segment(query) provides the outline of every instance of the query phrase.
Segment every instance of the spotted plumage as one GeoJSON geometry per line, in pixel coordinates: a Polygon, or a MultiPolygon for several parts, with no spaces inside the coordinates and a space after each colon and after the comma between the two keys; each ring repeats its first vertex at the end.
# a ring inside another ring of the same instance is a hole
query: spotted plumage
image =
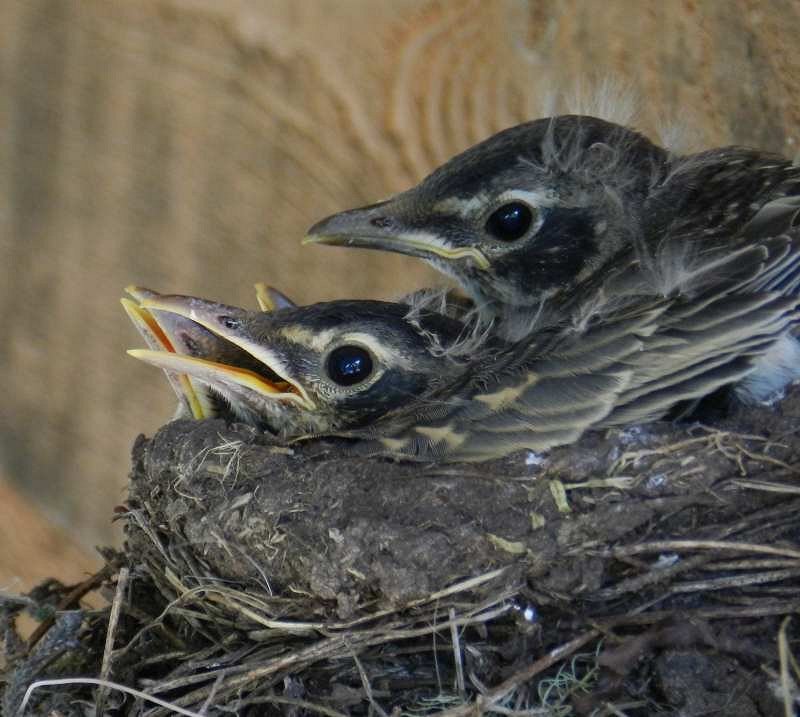
{"type": "Polygon", "coordinates": [[[306,241],[395,251],[418,256],[457,280],[500,334],[513,340],[531,329],[576,319],[595,298],[589,290],[598,278],[625,264],[630,270],[615,290],[657,297],[685,291],[686,277],[722,254],[781,233],[795,231],[800,210],[800,168],[778,155],[731,146],[690,155],[673,155],[631,129],[591,117],[571,115],[534,121],[505,130],[453,158],[411,189],[381,203],[333,215],[312,226],[306,241]],[[551,298],[566,293],[571,301],[551,298]]]}
{"type": "Polygon", "coordinates": [[[350,437],[357,452],[430,460],[486,460],[524,448],[538,451],[572,442],[591,429],[657,419],[682,402],[695,400],[731,383],[760,401],[792,379],[789,371],[780,385],[759,379],[759,366],[773,360],[789,329],[799,320],[800,250],[792,237],[778,237],[740,247],[684,279],[684,291],[668,296],[619,295],[608,289],[626,282],[631,270],[623,262],[608,272],[593,290],[597,298],[590,312],[576,322],[542,329],[515,342],[481,332],[481,320],[461,320],[426,310],[423,302],[413,306],[383,302],[345,301],[282,309],[269,313],[247,311],[190,297],[147,295],[138,306],[160,320],[181,321],[190,335],[192,326],[215,337],[206,354],[185,355],[167,350],[132,352],[135,356],[175,374],[188,376],[225,400],[236,418],[265,428],[291,441],[325,434],[350,437]]]}

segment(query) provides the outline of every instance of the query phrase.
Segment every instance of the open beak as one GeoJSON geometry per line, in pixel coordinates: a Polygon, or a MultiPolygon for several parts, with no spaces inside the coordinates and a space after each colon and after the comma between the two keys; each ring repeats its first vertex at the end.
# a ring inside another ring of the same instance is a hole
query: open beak
{"type": "MultiPolygon", "coordinates": [[[[173,321],[160,321],[154,314],[130,299],[122,298],[121,303],[130,319],[152,351],[172,355],[181,350],[181,341],[173,321]]],[[[196,420],[213,417],[215,413],[214,403],[206,387],[195,381],[190,375],[164,367],[166,378],[186,411],[196,420]]],[[[125,290],[138,301],[154,292],[131,286],[125,290]]],[[[191,330],[191,327],[182,327],[186,330],[191,330]]],[[[186,324],[191,323],[183,320],[186,324]]]]}
{"type": "Polygon", "coordinates": [[[211,360],[157,350],[133,349],[126,351],[129,355],[163,369],[166,373],[183,373],[218,390],[224,395],[228,393],[252,392],[261,397],[276,398],[284,396],[283,386],[264,378],[255,372],[211,360]]]}
{"type": "Polygon", "coordinates": [[[390,251],[426,259],[443,259],[449,261],[469,258],[480,270],[487,270],[490,265],[485,255],[478,248],[454,246],[440,236],[424,231],[411,231],[405,228],[392,215],[388,208],[392,200],[331,215],[312,226],[302,243],[357,247],[390,251]]]}
{"type": "Polygon", "coordinates": [[[256,340],[247,331],[249,312],[194,297],[154,295],[140,301],[141,308],[159,317],[170,315],[195,324],[213,336],[219,347],[208,348],[205,342],[192,352],[180,353],[158,350],[129,350],[131,355],[168,371],[184,373],[219,391],[222,395],[240,397],[251,406],[254,398],[261,406],[265,401],[292,404],[307,410],[315,410],[315,405],[301,384],[294,378],[280,354],[270,347],[267,331],[256,340]]]}

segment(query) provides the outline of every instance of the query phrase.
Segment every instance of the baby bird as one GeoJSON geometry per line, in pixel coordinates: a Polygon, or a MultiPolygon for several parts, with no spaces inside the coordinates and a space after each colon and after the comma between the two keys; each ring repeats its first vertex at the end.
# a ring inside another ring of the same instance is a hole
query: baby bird
{"type": "MultiPolygon", "coordinates": [[[[756,369],[800,318],[800,251],[795,240],[780,237],[738,248],[705,267],[713,277],[698,273],[690,292],[666,297],[633,297],[606,301],[578,324],[542,329],[514,343],[483,332],[481,322],[471,324],[414,306],[370,301],[339,301],[265,312],[252,312],[191,297],[149,294],[139,305],[161,321],[171,315],[215,337],[215,342],[197,342],[196,350],[184,353],[156,350],[129,353],[174,374],[185,374],[225,400],[236,418],[271,431],[289,441],[330,434],[356,439],[352,448],[361,453],[382,454],[426,460],[477,461],[499,457],[520,449],[540,451],[575,441],[588,429],[645,422],[660,418],[682,402],[696,400],[731,383],[744,394],[762,391],[756,369]]],[[[612,282],[628,269],[622,264],[606,276],[612,282]]]]}
{"type": "Polygon", "coordinates": [[[182,346],[179,352],[150,344],[151,350],[133,350],[128,353],[163,369],[170,375],[186,375],[223,401],[235,419],[264,428],[286,439],[360,427],[378,418],[389,419],[396,408],[408,406],[417,397],[437,392],[442,386],[454,390],[464,369],[457,361],[441,361],[441,341],[450,345],[462,339],[466,328],[460,322],[435,313],[411,311],[407,305],[365,301],[341,301],[296,308],[290,306],[270,312],[250,311],[193,297],[166,295],[138,289],[140,311],[150,312],[159,325],[181,325],[182,346]]]}
{"type": "Polygon", "coordinates": [[[451,159],[414,187],[380,203],[335,214],[313,225],[304,242],[382,249],[420,257],[444,273],[455,278],[485,316],[504,320],[495,328],[509,338],[519,338],[533,325],[572,321],[609,271],[614,270],[617,283],[603,287],[606,292],[663,296],[687,292],[693,277],[726,253],[784,232],[796,232],[800,213],[800,167],[779,156],[740,147],[727,147],[685,156],[673,155],[632,129],[588,116],[569,115],[536,120],[502,131],[451,159]],[[548,302],[549,297],[570,294],[569,301],[548,302]]]}

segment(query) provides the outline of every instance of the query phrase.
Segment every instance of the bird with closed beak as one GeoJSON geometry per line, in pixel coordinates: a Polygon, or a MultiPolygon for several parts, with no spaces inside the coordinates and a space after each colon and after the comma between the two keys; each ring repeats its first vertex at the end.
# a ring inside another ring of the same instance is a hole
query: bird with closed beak
{"type": "Polygon", "coordinates": [[[564,115],[525,123],[498,133],[448,161],[414,187],[378,204],[336,213],[311,227],[304,242],[387,250],[419,257],[456,280],[484,315],[496,321],[495,331],[516,340],[534,327],[571,321],[596,299],[596,294],[662,296],[689,292],[696,284],[691,277],[717,262],[726,253],[784,232],[796,232],[800,207],[800,168],[782,157],[742,147],[727,147],[689,155],[674,155],[630,128],[588,116],[564,115]],[[612,272],[615,284],[603,280],[612,272]]]}

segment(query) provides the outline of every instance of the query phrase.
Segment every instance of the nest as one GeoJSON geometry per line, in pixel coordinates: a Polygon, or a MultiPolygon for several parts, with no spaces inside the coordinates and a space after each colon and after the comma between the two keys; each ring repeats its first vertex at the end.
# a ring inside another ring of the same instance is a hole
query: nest
{"type": "Polygon", "coordinates": [[[430,465],[353,457],[337,442],[317,442],[286,448],[247,427],[215,421],[177,421],[135,444],[128,503],[118,516],[127,523],[124,552],[106,551],[107,567],[81,585],[68,587],[49,582],[29,595],[3,602],[7,669],[2,689],[3,714],[90,715],[236,714],[341,715],[625,715],[721,713],[730,716],[791,715],[798,674],[792,643],[800,633],[789,617],[800,609],[800,442],[795,435],[800,399],[796,394],[775,410],[742,410],[714,428],[665,424],[587,436],[577,444],[542,456],[526,453],[479,465],[430,465]],[[42,622],[24,643],[14,627],[21,610],[33,610],[42,622]],[[110,605],[98,611],[81,607],[80,600],[91,590],[105,591],[110,605]]]}

